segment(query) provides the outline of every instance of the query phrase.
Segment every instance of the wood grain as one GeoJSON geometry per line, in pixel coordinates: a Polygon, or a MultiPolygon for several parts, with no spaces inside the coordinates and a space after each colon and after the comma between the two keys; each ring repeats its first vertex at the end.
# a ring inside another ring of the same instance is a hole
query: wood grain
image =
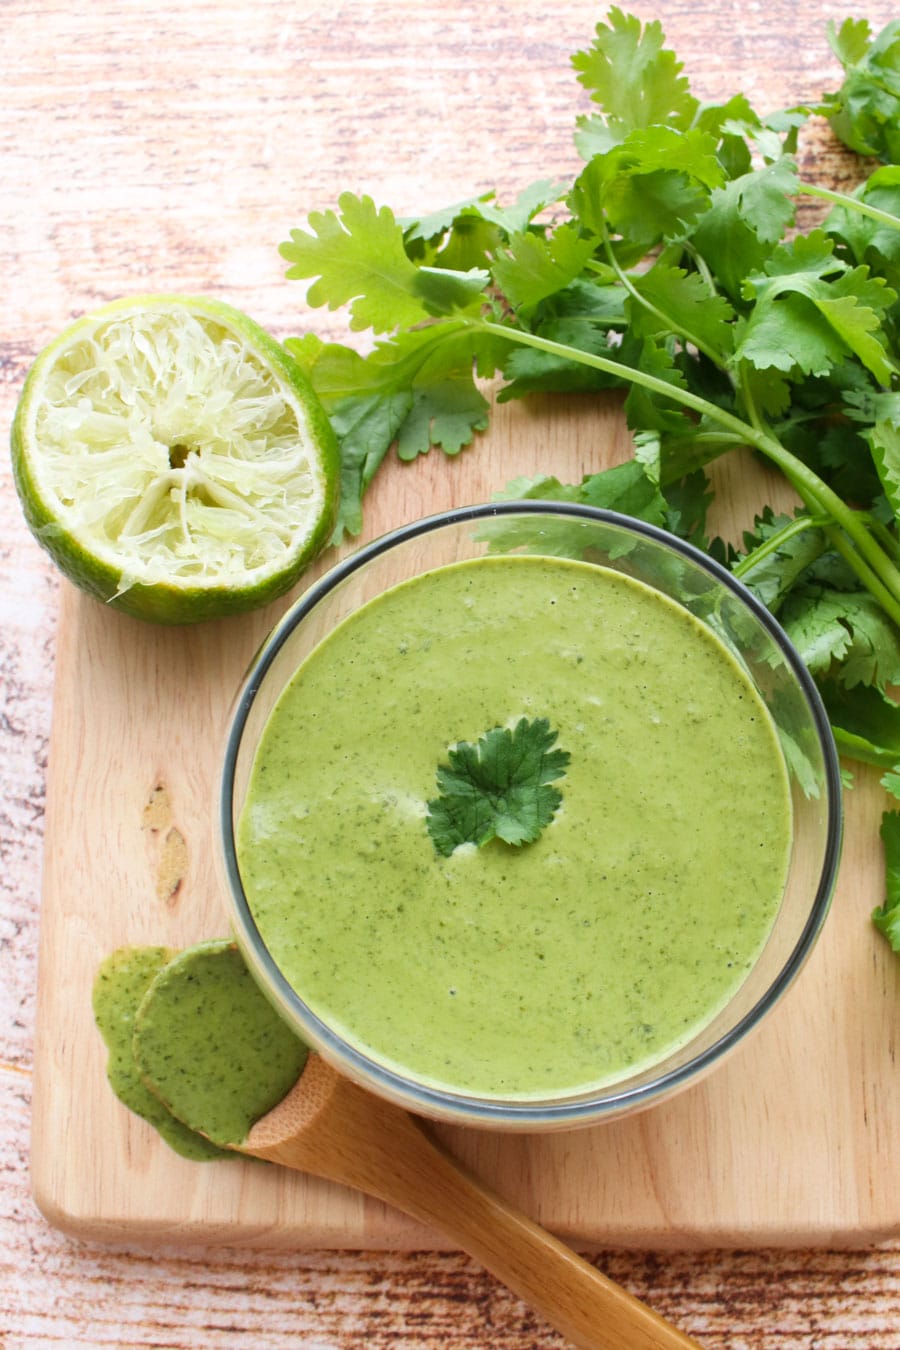
{"type": "MultiPolygon", "coordinates": [[[[147,289],[200,290],[233,301],[283,337],[306,328],[347,341],[344,315],[304,311],[301,288],[284,281],[276,245],[308,210],[331,205],[344,187],[369,191],[401,212],[495,188],[507,199],[531,179],[573,170],[572,117],[587,108],[567,63],[604,11],[586,0],[502,0],[489,8],[468,0],[436,10],[400,0],[338,0],[330,6],[238,0],[98,0],[94,3],[5,1],[4,117],[0,121],[0,254],[5,264],[0,396],[6,425],[30,359],[69,318],[112,296],[147,289]]],[[[69,798],[55,787],[43,856],[44,882],[64,896],[66,944],[60,1021],[39,1027],[38,1066],[47,1037],[64,1069],[100,940],[84,907],[107,912],[114,941],[202,936],[217,915],[214,901],[187,906],[212,875],[193,821],[211,769],[191,762],[176,705],[157,708],[161,740],[119,781],[99,759],[93,729],[102,698],[125,696],[130,718],[146,718],[146,704],[128,701],[128,677],[147,678],[125,639],[128,620],[109,625],[61,585],[23,531],[6,464],[0,465],[2,714],[1,1071],[0,1339],[6,1350],[67,1346],[270,1346],[477,1347],[524,1350],[561,1344],[472,1264],[452,1253],[273,1251],[274,1222],[304,1225],[309,1241],[336,1241],[332,1194],[276,1195],[240,1250],[222,1247],[235,1233],[220,1213],[239,1208],[250,1186],[242,1167],[193,1193],[189,1221],[151,1235],[168,1241],[150,1257],[135,1248],[142,1226],[130,1227],[126,1252],[68,1242],[39,1218],[28,1193],[29,1113],[51,661],[90,682],[54,715],[85,753],[69,798]],[[164,785],[170,814],[144,814],[164,785]],[[78,806],[101,795],[100,822],[78,806]]],[[[879,799],[872,783],[850,797],[850,831],[835,912],[862,943],[831,926],[783,1009],[848,1089],[835,1118],[825,1118],[819,1097],[799,1104],[768,1091],[764,1113],[774,1139],[791,1134],[789,1151],[754,1159],[758,1189],[747,1228],[695,1226],[714,1185],[732,1194],[742,1160],[742,1121],[759,1117],[755,1083],[790,1080],[797,1048],[766,1030],[706,1086],[698,1124],[689,1095],[671,1106],[672,1149],[649,1165],[647,1118],[629,1139],[614,1126],[574,1212],[574,1233],[602,1216],[624,1245],[602,1251],[602,1266],[711,1346],[790,1350],[898,1350],[900,1250],[895,1242],[872,1252],[749,1250],[694,1256],[679,1247],[705,1243],[791,1241],[764,1221],[774,1189],[784,1189],[799,1239],[812,1223],[816,1242],[844,1240],[833,1219],[884,1218],[873,1237],[896,1231],[895,1168],[875,1175],[859,1136],[887,1149],[895,1115],[895,977],[867,930],[867,912],[881,896],[868,826],[879,799]],[[642,1185],[645,1205],[636,1220],[605,1188],[617,1168],[642,1185]],[[872,1025],[865,1000],[837,1017],[831,992],[873,985],[883,1001],[872,1025]],[[667,1252],[634,1250],[635,1231],[659,1234],[667,1252]],[[713,1156],[697,1154],[698,1134],[715,1121],[713,1156]],[[734,1115],[716,1117],[717,1093],[733,1101],[734,1115]]],[[[814,95],[838,80],[822,29],[848,12],[843,4],[802,0],[797,5],[675,2],[626,6],[646,19],[659,16],[703,97],[716,98],[742,87],[762,110],[814,95]]],[[[126,1165],[137,1189],[165,1197],[193,1183],[183,1169],[162,1167],[151,1140],[122,1115],[89,1134],[71,1101],[57,1121],[64,1145],[41,1185],[65,1187],[63,1165],[92,1177],[92,1215],[109,1202],[103,1167],[126,1165]],[[80,1151],[65,1159],[71,1130],[80,1151]]],[[[572,1140],[533,1145],[461,1138],[453,1143],[561,1232],[572,1140]]],[[[183,645],[160,635],[155,659],[179,673],[176,703],[194,678],[232,678],[251,648],[251,631],[223,626],[183,645]]],[[[456,466],[431,457],[393,485],[387,524],[461,489],[456,466]]],[[[852,182],[852,160],[822,134],[803,143],[803,161],[838,186],[852,182]]],[[[390,1216],[362,1203],[352,1217],[362,1246],[388,1243],[390,1216]]],[[[224,705],[206,695],[191,705],[191,735],[220,727],[224,705]]],[[[484,459],[470,490],[481,496],[513,471],[484,459]]],[[[528,453],[535,468],[556,460],[561,433],[554,417],[546,443],[528,453]]],[[[895,15],[882,0],[863,7],[876,29],[895,15]]],[[[86,1081],[102,1072],[97,1053],[82,1064],[86,1081]]],[[[397,1245],[424,1241],[419,1231],[394,1231],[397,1245]]],[[[733,468],[725,496],[739,493],[744,473],[733,468]]]]}

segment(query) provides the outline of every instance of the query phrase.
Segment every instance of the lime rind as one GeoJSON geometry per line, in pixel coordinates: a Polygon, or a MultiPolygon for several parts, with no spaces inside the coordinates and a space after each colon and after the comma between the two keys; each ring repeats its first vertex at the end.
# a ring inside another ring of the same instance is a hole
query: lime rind
{"type": "Polygon", "coordinates": [[[339,464],[334,433],[303,372],[279,344],[249,318],[221,302],[194,297],[148,296],[117,302],[75,322],[40,354],[25,382],[12,432],[14,478],[30,528],[68,577],[96,597],[143,618],[178,624],[245,611],[284,594],[328,539],[337,507],[339,464]]]}

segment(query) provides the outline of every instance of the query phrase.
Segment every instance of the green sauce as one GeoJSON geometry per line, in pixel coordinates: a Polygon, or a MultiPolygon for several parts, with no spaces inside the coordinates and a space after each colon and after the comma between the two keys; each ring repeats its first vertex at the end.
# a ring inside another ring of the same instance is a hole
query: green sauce
{"type": "Polygon", "coordinates": [[[222,1147],[243,1142],[253,1124],[281,1100],[300,1077],[309,1051],[276,1012],[255,981],[233,941],[222,940],[198,945],[179,954],[155,977],[136,1014],[133,1047],[138,1068],[154,1090],[178,1118],[222,1147]]]}
{"type": "Polygon", "coordinates": [[[120,948],[103,961],[94,980],[92,998],[94,1017],[108,1050],[107,1076],[112,1088],[123,1104],[154,1127],[175,1151],[191,1160],[204,1161],[225,1156],[222,1150],[178,1120],[145,1084],[134,1057],[133,1042],[135,1014],[153,980],[176,954],[165,947],[120,948]]]}
{"type": "Polygon", "coordinates": [[[788,778],[772,720],[734,659],[702,624],[642,584],[601,568],[561,560],[510,555],[457,564],[404,583],[354,613],[312,652],[284,692],[265,729],[238,828],[238,857],[243,884],[262,937],[288,980],[316,1013],[369,1055],[427,1082],[488,1096],[518,1098],[578,1092],[657,1061],[711,1019],[743,979],[767,938],[783,892],[791,830],[788,778]],[[438,857],[427,834],[426,805],[449,746],[524,717],[547,717],[570,756],[557,815],[536,842],[517,850],[497,841],[438,857]]]}
{"type": "Polygon", "coordinates": [[[309,1051],[276,1013],[255,982],[232,940],[215,940],[177,952],[160,947],[121,948],[102,962],[93,986],[93,1013],[109,1050],[107,1074],[114,1091],[123,1103],[154,1126],[175,1151],[193,1160],[238,1156],[227,1145],[242,1143],[254,1122],[280,1101],[301,1075],[309,1051]]]}

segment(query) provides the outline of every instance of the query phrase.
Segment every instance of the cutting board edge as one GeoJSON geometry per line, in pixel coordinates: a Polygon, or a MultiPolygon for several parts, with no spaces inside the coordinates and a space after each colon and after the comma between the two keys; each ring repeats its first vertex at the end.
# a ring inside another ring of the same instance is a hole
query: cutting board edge
{"type": "MultiPolygon", "coordinates": [[[[436,1232],[423,1229],[403,1234],[395,1227],[374,1225],[363,1237],[349,1238],[345,1226],[325,1224],[295,1225],[263,1222],[245,1225],[195,1220],[174,1222],[80,1215],[66,1209],[64,1202],[42,1192],[39,1173],[32,1172],[32,1199],[47,1222],[66,1236],[84,1243],[154,1249],[162,1246],[235,1247],[276,1251],[288,1250],[455,1251],[459,1248],[436,1232]]],[[[764,1223],[726,1230],[667,1227],[649,1228],[639,1234],[627,1227],[578,1233],[556,1227],[555,1234],[575,1250],[589,1254],[612,1250],[688,1252],[722,1250],[859,1250],[870,1249],[900,1238],[900,1218],[876,1227],[796,1225],[784,1228],[764,1223]]]]}

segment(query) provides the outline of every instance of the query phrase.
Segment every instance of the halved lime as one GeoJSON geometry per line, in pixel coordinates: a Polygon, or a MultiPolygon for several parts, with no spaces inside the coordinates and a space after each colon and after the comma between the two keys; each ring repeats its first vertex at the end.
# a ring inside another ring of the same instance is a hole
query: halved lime
{"type": "Polygon", "coordinates": [[[63,572],[86,592],[137,617],[163,623],[189,623],[253,609],[285,593],[328,539],[336,511],[340,477],[337,445],[328,419],[301,369],[276,341],[244,313],[213,299],[173,295],[145,295],[119,300],[77,320],[39,354],[26,378],[10,435],[14,478],[29,527],[63,572]]]}

